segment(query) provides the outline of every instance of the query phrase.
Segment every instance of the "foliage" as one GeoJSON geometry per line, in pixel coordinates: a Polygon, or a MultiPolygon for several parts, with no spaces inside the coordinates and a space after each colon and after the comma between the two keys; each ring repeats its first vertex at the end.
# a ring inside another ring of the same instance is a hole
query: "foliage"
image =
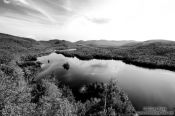
{"type": "Polygon", "coordinates": [[[88,99],[85,103],[86,108],[85,114],[88,116],[94,115],[95,116],[101,116],[102,114],[106,116],[107,115],[116,114],[132,114],[136,111],[135,110],[129,100],[127,95],[118,87],[116,82],[112,81],[111,81],[108,83],[102,84],[98,83],[92,84],[91,87],[92,90],[88,90],[87,91],[88,95],[89,93],[88,91],[93,91],[95,93],[96,91],[97,95],[95,98],[95,95],[93,96],[94,98],[91,98],[90,102],[88,99]],[[92,85],[94,85],[94,88],[92,89],[92,85]]]}
{"type": "Polygon", "coordinates": [[[68,62],[66,63],[64,63],[63,66],[64,69],[69,70],[70,66],[68,62]]]}
{"type": "Polygon", "coordinates": [[[8,64],[13,58],[13,57],[9,52],[4,50],[0,50],[0,64],[8,64]]]}
{"type": "Polygon", "coordinates": [[[43,116],[73,116],[74,111],[74,107],[73,106],[66,98],[62,98],[61,91],[56,87],[58,86],[54,86],[56,85],[45,80],[43,80],[43,85],[46,89],[45,93],[42,97],[39,102],[40,105],[38,109],[40,114],[43,116]]]}
{"type": "Polygon", "coordinates": [[[0,102],[1,114],[5,116],[14,115],[14,116],[18,115],[19,116],[29,116],[34,114],[35,113],[35,109],[36,105],[30,102],[31,100],[31,90],[22,79],[22,77],[21,79],[19,74],[18,76],[18,72],[14,72],[16,71],[14,70],[13,74],[9,75],[7,75],[3,72],[1,70],[0,79],[1,77],[0,86],[0,102]]]}
{"type": "Polygon", "coordinates": [[[115,48],[96,47],[84,46],[79,46],[76,51],[68,51],[70,52],[64,51],[57,51],[57,52],[69,57],[73,57],[75,56],[80,59],[82,60],[99,59],[110,59],[121,60],[125,62],[125,63],[132,64],[143,67],[152,68],[152,69],[157,68],[165,69],[170,70],[174,70],[175,68],[175,59],[174,61],[175,52],[174,54],[175,48],[175,43],[170,41],[144,41],[146,42],[141,42],[133,45],[123,46],[115,48]]]}
{"type": "MultiPolygon", "coordinates": [[[[61,83],[58,84],[54,79],[53,75],[48,76],[45,80],[43,79],[36,79],[37,75],[41,71],[40,63],[36,62],[38,56],[49,53],[53,51],[53,49],[58,49],[76,47],[73,43],[65,41],[57,41],[57,40],[45,42],[38,42],[31,39],[18,37],[5,34],[0,34],[0,115],[5,116],[69,116],[82,116],[89,115],[100,116],[109,114],[114,113],[129,113],[134,110],[132,106],[124,92],[114,84],[110,83],[105,86],[105,84],[99,83],[95,83],[90,85],[86,85],[88,90],[83,93],[75,94],[73,90],[66,86],[61,83]],[[108,93],[109,95],[105,94],[108,93]]],[[[90,50],[95,50],[94,52],[90,53],[88,48],[78,48],[77,53],[73,52],[68,53],[71,56],[75,55],[78,57],[84,57],[88,59],[95,58],[99,58],[102,56],[105,58],[109,58],[109,55],[105,55],[112,52],[109,50],[100,50],[100,53],[98,48],[91,48],[90,50]]]]}

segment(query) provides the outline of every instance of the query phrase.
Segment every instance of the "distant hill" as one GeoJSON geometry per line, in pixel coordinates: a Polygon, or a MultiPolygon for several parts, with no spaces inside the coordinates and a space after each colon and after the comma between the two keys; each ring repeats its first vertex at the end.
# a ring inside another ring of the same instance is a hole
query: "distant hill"
{"type": "Polygon", "coordinates": [[[156,57],[169,58],[171,59],[170,62],[175,55],[175,43],[174,41],[162,40],[148,40],[150,41],[145,41],[137,44],[133,46],[130,46],[126,47],[129,53],[130,52],[134,57],[134,55],[139,56],[140,56],[140,57],[144,55],[144,56],[148,57],[149,55],[149,57],[153,56],[156,57]]]}
{"type": "Polygon", "coordinates": [[[175,67],[175,41],[161,40],[151,40],[142,42],[130,41],[115,41],[99,40],[81,41],[75,42],[71,42],[63,40],[58,40],[42,41],[38,41],[28,38],[19,37],[0,33],[0,58],[5,60],[0,62],[6,62],[10,56],[17,56],[17,54],[21,54],[36,53],[40,53],[44,52],[49,53],[54,50],[68,49],[72,49],[76,48],[78,50],[75,52],[70,52],[70,56],[74,55],[80,58],[88,59],[93,58],[100,58],[111,59],[109,58],[118,59],[127,59],[127,62],[133,62],[139,64],[153,65],[159,67],[163,68],[166,67],[175,67]]]}
{"type": "Polygon", "coordinates": [[[82,41],[77,41],[76,44],[84,45],[88,46],[99,47],[119,47],[127,45],[127,46],[132,45],[134,45],[138,43],[137,41],[130,40],[126,41],[128,40],[124,41],[115,41],[101,40],[94,40],[84,41],[80,40],[82,41]]]}
{"type": "Polygon", "coordinates": [[[68,49],[71,48],[69,49],[74,48],[76,47],[76,44],[65,40],[61,40],[55,39],[54,40],[44,41],[39,41],[40,44],[51,48],[58,49],[68,49]]]}
{"type": "Polygon", "coordinates": [[[120,47],[122,48],[135,49],[139,50],[146,49],[152,51],[154,51],[158,49],[156,48],[162,49],[160,50],[165,49],[172,47],[170,48],[175,48],[175,41],[163,40],[149,40],[147,41],[139,42],[135,44],[131,45],[127,45],[120,47]]]}
{"type": "Polygon", "coordinates": [[[31,47],[32,45],[37,43],[36,40],[35,40],[28,38],[19,37],[11,35],[0,33],[0,44],[2,45],[4,42],[5,44],[6,45],[12,44],[25,47],[31,47]]]}
{"type": "Polygon", "coordinates": [[[76,46],[76,44],[68,41],[63,40],[59,40],[55,39],[56,40],[42,41],[38,41],[28,38],[20,37],[7,34],[0,33],[0,52],[4,51],[14,53],[24,53],[28,51],[28,50],[37,51],[51,50],[60,49],[75,48],[76,46]]]}
{"type": "Polygon", "coordinates": [[[143,45],[154,44],[161,45],[165,45],[172,46],[173,45],[174,46],[175,45],[175,41],[165,40],[147,40],[149,41],[145,41],[141,44],[143,45]]]}
{"type": "Polygon", "coordinates": [[[118,41],[102,40],[91,40],[85,41],[81,40],[76,42],[71,42],[64,40],[60,40],[56,39],[47,41],[37,41],[33,39],[21,37],[19,37],[7,34],[0,33],[0,49],[6,48],[14,50],[12,49],[15,48],[22,49],[39,48],[52,48],[59,49],[70,48],[74,48],[80,45],[81,46],[101,47],[108,47],[125,48],[129,48],[131,47],[136,49],[140,48],[144,48],[146,47],[149,49],[150,46],[165,46],[169,47],[171,46],[175,46],[175,42],[174,41],[162,40],[150,40],[142,42],[135,41],[131,40],[118,41]]]}
{"type": "Polygon", "coordinates": [[[36,41],[32,39],[20,37],[10,35],[6,34],[0,33],[0,49],[3,50],[1,49],[5,50],[17,52],[21,51],[26,50],[33,47],[38,44],[37,41],[36,41]]]}

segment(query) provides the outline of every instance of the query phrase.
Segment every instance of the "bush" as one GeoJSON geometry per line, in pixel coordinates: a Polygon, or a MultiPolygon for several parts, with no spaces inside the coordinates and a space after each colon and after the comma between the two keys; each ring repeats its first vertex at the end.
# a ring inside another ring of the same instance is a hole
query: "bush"
{"type": "Polygon", "coordinates": [[[13,55],[9,53],[9,52],[4,50],[0,50],[0,64],[7,64],[13,59],[13,55]]]}

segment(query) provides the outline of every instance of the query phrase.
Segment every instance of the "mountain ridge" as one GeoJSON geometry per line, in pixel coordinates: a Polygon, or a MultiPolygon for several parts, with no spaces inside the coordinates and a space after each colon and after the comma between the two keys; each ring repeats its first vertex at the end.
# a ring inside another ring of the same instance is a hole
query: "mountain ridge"
{"type": "Polygon", "coordinates": [[[159,46],[159,45],[163,44],[168,46],[169,45],[175,45],[175,41],[159,39],[160,40],[151,40],[143,41],[125,40],[118,41],[116,40],[86,40],[88,41],[81,40],[74,42],[72,42],[65,40],[54,39],[46,41],[42,40],[37,41],[37,40],[29,38],[21,37],[16,36],[8,34],[0,33],[0,41],[1,47],[6,45],[13,44],[15,44],[11,46],[21,46],[25,48],[36,47],[53,47],[62,46],[62,49],[71,47],[71,48],[79,46],[99,47],[103,47],[107,48],[110,47],[114,48],[129,47],[140,46],[144,46],[152,44],[155,44],[159,46]]]}

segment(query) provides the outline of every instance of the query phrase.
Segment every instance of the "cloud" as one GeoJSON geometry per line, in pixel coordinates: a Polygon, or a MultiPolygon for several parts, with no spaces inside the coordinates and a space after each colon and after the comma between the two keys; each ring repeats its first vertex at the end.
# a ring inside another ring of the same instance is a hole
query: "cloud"
{"type": "MultiPolygon", "coordinates": [[[[78,24],[81,27],[83,26],[81,24],[85,23],[87,26],[85,27],[96,26],[98,26],[93,24],[93,23],[100,24],[108,23],[108,19],[102,18],[94,18],[90,17],[86,18],[84,16],[90,15],[86,12],[94,8],[91,7],[96,7],[96,1],[99,1],[100,1],[101,4],[101,0],[99,0],[93,1],[95,0],[0,0],[0,26],[3,26],[2,25],[7,28],[4,29],[4,28],[0,30],[0,32],[5,32],[11,34],[19,35],[21,36],[23,35],[28,37],[30,34],[37,38],[40,37],[44,38],[42,37],[48,38],[59,35],[64,36],[63,38],[71,38],[73,37],[69,37],[74,31],[71,30],[69,34],[69,29],[66,28],[70,25],[74,24],[74,20],[75,20],[79,19],[75,22],[77,24],[71,27],[76,29],[78,24]],[[4,21],[2,20],[7,20],[8,18],[8,21],[4,21]],[[80,19],[81,23],[79,20],[80,19]],[[42,25],[37,25],[40,24],[42,25]]],[[[85,29],[84,32],[88,32],[85,29]]],[[[91,16],[95,16],[97,15],[93,15],[91,16]]],[[[82,30],[81,28],[79,29],[82,30]]]]}
{"type": "MultiPolygon", "coordinates": [[[[91,5],[89,4],[95,3],[91,1],[93,0],[84,0],[86,1],[78,0],[73,1],[71,0],[0,0],[0,11],[1,15],[2,13],[6,15],[7,16],[22,19],[26,19],[27,16],[28,20],[41,20],[41,22],[44,22],[40,19],[43,19],[44,21],[48,20],[51,23],[56,24],[54,23],[60,24],[64,24],[69,20],[71,20],[72,16],[79,14],[83,11],[81,10],[86,8],[91,5]],[[19,15],[16,15],[17,14],[19,15]],[[16,17],[17,16],[19,17],[16,17]]],[[[107,21],[107,19],[88,18],[89,21],[96,23],[106,23],[107,21]]]]}
{"type": "Polygon", "coordinates": [[[105,24],[110,22],[110,19],[109,18],[97,17],[86,17],[87,20],[97,24],[105,24]]]}
{"type": "Polygon", "coordinates": [[[56,37],[60,34],[61,30],[58,25],[58,28],[54,26],[56,25],[50,25],[42,24],[35,22],[36,23],[27,21],[17,19],[7,18],[9,17],[4,17],[0,16],[0,26],[4,28],[2,28],[1,27],[0,32],[5,33],[13,34],[14,35],[26,37],[30,37],[38,39],[44,39],[48,38],[47,39],[51,38],[56,37]],[[7,30],[9,31],[6,31],[7,30]]]}
{"type": "Polygon", "coordinates": [[[28,5],[30,4],[26,1],[28,0],[3,0],[5,4],[6,3],[7,4],[12,3],[20,5],[28,5]]]}
{"type": "Polygon", "coordinates": [[[48,21],[52,21],[50,22],[55,23],[56,22],[54,18],[50,15],[49,14],[48,12],[41,8],[37,5],[32,4],[34,5],[31,7],[32,6],[28,6],[38,11],[42,14],[47,18],[50,20],[48,21]]]}
{"type": "Polygon", "coordinates": [[[26,1],[28,0],[15,0],[22,3],[23,4],[29,5],[30,4],[26,1]]]}
{"type": "Polygon", "coordinates": [[[3,2],[7,4],[11,3],[11,1],[9,0],[3,0],[3,2]]]}
{"type": "Polygon", "coordinates": [[[23,5],[30,5],[28,1],[26,0],[12,0],[18,4],[23,5]]]}
{"type": "Polygon", "coordinates": [[[31,0],[30,1],[24,0],[2,0],[5,2],[3,3],[10,4],[11,4],[15,6],[16,8],[14,9],[21,9],[19,10],[29,9],[27,10],[27,14],[33,13],[32,14],[34,13],[30,11],[33,10],[40,13],[42,15],[46,17],[51,23],[55,23],[56,22],[54,18],[46,11],[40,6],[31,0]]]}

